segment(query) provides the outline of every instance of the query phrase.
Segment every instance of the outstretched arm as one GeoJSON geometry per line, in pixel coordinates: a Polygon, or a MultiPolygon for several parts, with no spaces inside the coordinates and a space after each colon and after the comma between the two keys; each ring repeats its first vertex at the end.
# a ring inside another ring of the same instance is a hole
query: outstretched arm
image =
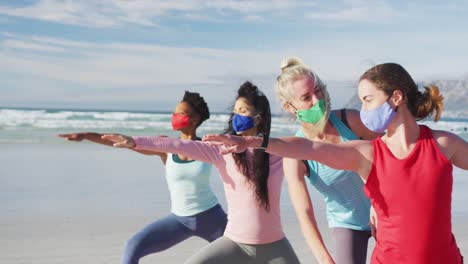
{"type": "Polygon", "coordinates": [[[211,163],[215,163],[223,159],[221,155],[219,155],[219,147],[213,146],[205,142],[190,140],[184,140],[176,138],[162,137],[145,137],[141,136],[135,137],[131,137],[119,134],[107,134],[102,136],[103,139],[114,142],[113,146],[116,147],[129,148],[137,150],[151,151],[181,154],[195,160],[211,163]]]}
{"type": "Polygon", "coordinates": [[[285,158],[283,160],[283,166],[285,177],[287,181],[289,194],[297,216],[304,237],[308,245],[319,263],[334,263],[332,258],[325,245],[320,232],[318,228],[314,213],[314,209],[310,197],[304,177],[306,170],[305,164],[301,161],[293,159],[285,158]]]}
{"type": "MultiPolygon", "coordinates": [[[[350,141],[338,144],[334,144],[319,142],[297,137],[287,137],[283,138],[270,138],[266,151],[272,154],[284,157],[301,160],[314,160],[336,169],[341,170],[346,170],[355,171],[360,174],[363,180],[367,180],[368,175],[372,167],[373,153],[372,143],[369,141],[362,141],[358,140],[350,141]]],[[[260,148],[263,141],[263,137],[247,136],[242,137],[230,135],[218,134],[216,135],[206,135],[204,138],[205,141],[210,141],[214,144],[224,144],[225,148],[223,149],[222,154],[233,152],[241,152],[248,148],[260,148]]]]}
{"type": "MultiPolygon", "coordinates": [[[[80,133],[59,134],[58,136],[66,139],[71,141],[75,141],[79,142],[83,140],[88,140],[93,142],[96,143],[108,146],[113,146],[114,142],[102,138],[103,134],[92,132],[78,132],[80,133]]],[[[139,150],[133,150],[136,152],[146,155],[159,155],[164,165],[166,163],[167,155],[166,153],[162,152],[149,151],[139,150]]]]}
{"type": "Polygon", "coordinates": [[[106,140],[105,140],[101,138],[102,134],[97,133],[93,132],[79,132],[79,133],[59,134],[58,136],[66,139],[70,141],[75,141],[79,142],[83,140],[87,140],[100,144],[111,146],[113,145],[113,142],[106,140]]]}

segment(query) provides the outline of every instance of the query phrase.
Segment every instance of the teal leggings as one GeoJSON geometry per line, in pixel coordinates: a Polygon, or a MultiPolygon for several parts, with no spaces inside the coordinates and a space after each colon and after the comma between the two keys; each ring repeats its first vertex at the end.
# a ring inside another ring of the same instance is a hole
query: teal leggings
{"type": "Polygon", "coordinates": [[[289,242],[286,238],[280,240],[269,244],[260,244],[256,245],[237,243],[224,236],[207,245],[185,263],[186,264],[240,264],[238,263],[247,264],[296,264],[300,263],[299,260],[289,242]]]}

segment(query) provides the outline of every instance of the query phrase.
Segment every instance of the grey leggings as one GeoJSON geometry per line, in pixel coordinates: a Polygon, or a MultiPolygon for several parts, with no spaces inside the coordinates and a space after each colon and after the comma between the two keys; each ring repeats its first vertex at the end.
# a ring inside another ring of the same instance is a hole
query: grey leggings
{"type": "Polygon", "coordinates": [[[255,245],[247,244],[237,243],[224,236],[207,245],[196,254],[188,260],[185,264],[240,264],[238,263],[247,264],[296,264],[300,263],[295,253],[288,240],[284,238],[278,241],[272,243],[255,245]]]}
{"type": "Polygon", "coordinates": [[[224,232],[227,221],[227,216],[219,204],[207,210],[192,216],[178,216],[173,213],[148,225],[138,232],[128,240],[125,249],[121,262],[123,264],[135,264],[139,263],[140,258],[150,254],[160,252],[173,246],[193,236],[197,236],[211,242],[222,236],[224,232]]]}
{"type": "Polygon", "coordinates": [[[371,236],[371,231],[364,231],[354,230],[346,228],[331,228],[331,234],[335,243],[334,257],[333,257],[336,264],[366,264],[368,241],[371,236]]]}

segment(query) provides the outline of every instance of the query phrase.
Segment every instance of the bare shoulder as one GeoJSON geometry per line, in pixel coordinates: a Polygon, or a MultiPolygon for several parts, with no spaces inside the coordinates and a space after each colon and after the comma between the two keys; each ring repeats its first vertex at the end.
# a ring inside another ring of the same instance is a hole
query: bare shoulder
{"type": "Polygon", "coordinates": [[[434,138],[440,146],[445,147],[450,147],[448,146],[459,144],[466,143],[466,141],[456,134],[453,133],[448,131],[438,130],[432,130],[432,133],[434,138]]]}
{"type": "Polygon", "coordinates": [[[466,161],[464,161],[466,154],[460,154],[468,152],[468,143],[464,139],[457,135],[453,133],[446,131],[436,130],[432,130],[433,136],[439,148],[446,157],[453,162],[457,166],[462,166],[462,167],[466,165],[466,161]]]}
{"type": "Polygon", "coordinates": [[[346,109],[346,115],[349,122],[352,127],[351,123],[359,126],[364,126],[361,121],[360,116],[360,112],[354,109],[346,109]]]}
{"type": "Polygon", "coordinates": [[[336,110],[332,110],[331,112],[341,118],[341,109],[334,109],[336,110]]]}

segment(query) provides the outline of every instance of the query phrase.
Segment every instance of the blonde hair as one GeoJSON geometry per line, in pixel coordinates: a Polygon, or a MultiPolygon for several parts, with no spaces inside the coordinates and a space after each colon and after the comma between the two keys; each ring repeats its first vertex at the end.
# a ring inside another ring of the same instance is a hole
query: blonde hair
{"type": "Polygon", "coordinates": [[[291,58],[284,59],[281,64],[281,74],[277,78],[275,90],[280,100],[283,105],[289,102],[293,99],[292,90],[292,84],[296,81],[301,79],[305,77],[309,77],[314,81],[314,85],[323,93],[326,109],[324,118],[318,123],[314,127],[313,132],[320,133],[323,131],[328,120],[331,110],[331,102],[329,94],[327,90],[326,84],[320,79],[318,75],[314,72],[297,57],[289,57],[291,58]]]}
{"type": "Polygon", "coordinates": [[[281,102],[284,103],[289,102],[293,97],[291,93],[291,84],[305,76],[311,77],[314,81],[316,86],[324,92],[326,92],[326,86],[316,74],[306,65],[302,61],[302,60],[296,57],[291,57],[283,60],[280,67],[281,69],[281,74],[277,78],[275,90],[281,102]]]}

